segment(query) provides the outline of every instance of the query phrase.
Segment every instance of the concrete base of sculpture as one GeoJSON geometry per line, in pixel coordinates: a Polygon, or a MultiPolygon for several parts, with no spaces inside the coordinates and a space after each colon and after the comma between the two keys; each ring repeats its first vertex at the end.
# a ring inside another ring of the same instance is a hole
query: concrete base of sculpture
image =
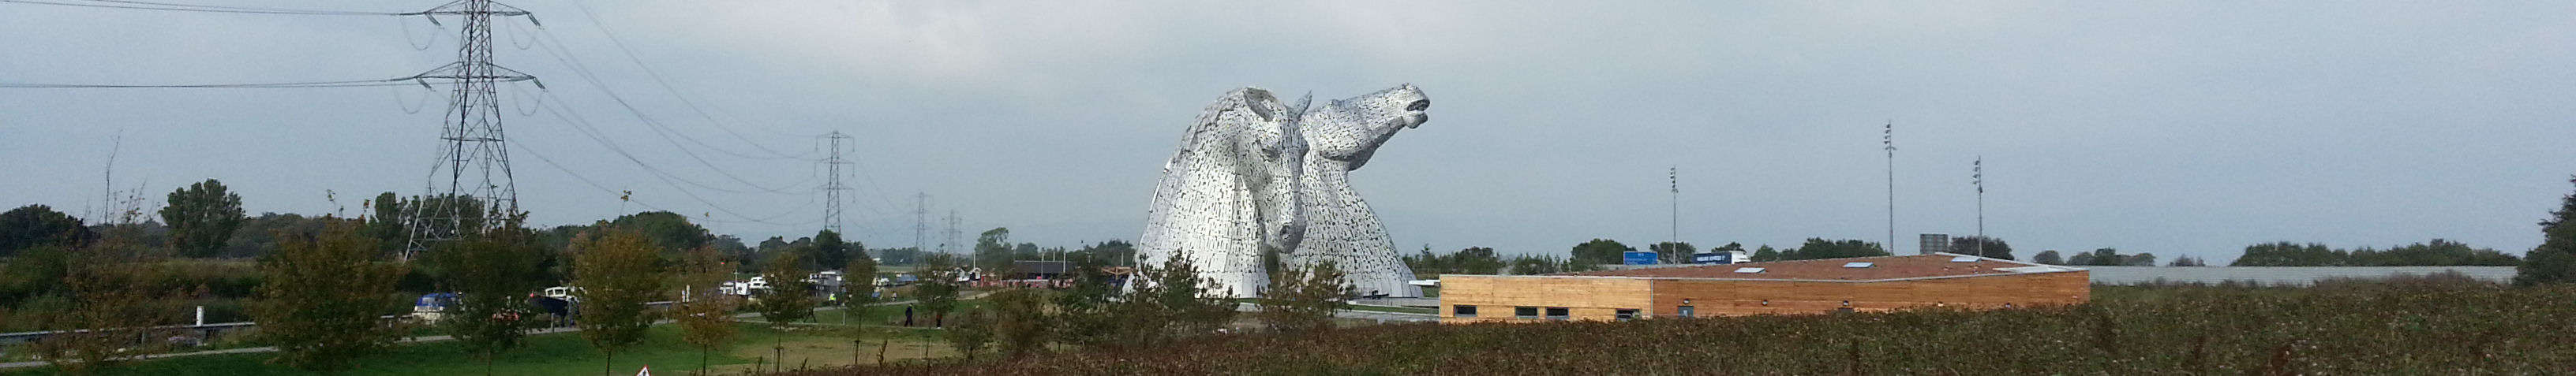
{"type": "Polygon", "coordinates": [[[1359,295],[1420,296],[1420,288],[1405,283],[1413,279],[1379,220],[1349,185],[1349,173],[1366,164],[1376,149],[1402,129],[1415,128],[1427,121],[1428,100],[1417,87],[1403,86],[1310,108],[1310,98],[1285,105],[1267,91],[1251,87],[1232,91],[1205,109],[1183,140],[1181,148],[1164,167],[1138,248],[1147,265],[1157,265],[1174,256],[1185,256],[1227,296],[1256,297],[1269,278],[1262,255],[1275,252],[1282,268],[1331,261],[1349,273],[1346,280],[1359,295]]]}

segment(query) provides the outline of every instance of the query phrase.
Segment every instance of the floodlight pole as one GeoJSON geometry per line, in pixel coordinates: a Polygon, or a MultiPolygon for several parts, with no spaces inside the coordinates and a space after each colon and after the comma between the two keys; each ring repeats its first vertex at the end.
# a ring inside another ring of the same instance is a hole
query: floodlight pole
{"type": "Polygon", "coordinates": [[[1983,246],[1988,240],[1985,233],[1985,228],[1983,220],[1983,197],[1984,191],[1982,181],[1982,157],[1980,154],[1972,165],[1972,184],[1976,186],[1977,202],[1977,217],[1978,241],[1975,247],[1976,256],[1984,257],[1983,246]]]}
{"type": "Polygon", "coordinates": [[[1896,245],[1893,225],[1894,223],[1894,205],[1893,200],[1894,196],[1893,173],[1893,153],[1896,149],[1892,144],[1892,119],[1883,127],[1883,142],[1887,157],[1887,251],[1894,254],[1896,245]]]}

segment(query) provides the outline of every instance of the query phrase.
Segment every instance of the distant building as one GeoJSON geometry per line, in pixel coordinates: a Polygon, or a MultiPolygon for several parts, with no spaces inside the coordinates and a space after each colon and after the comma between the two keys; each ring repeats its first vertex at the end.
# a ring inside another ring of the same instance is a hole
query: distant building
{"type": "Polygon", "coordinates": [[[1013,262],[1011,274],[1007,279],[1063,279],[1072,265],[1065,261],[1044,261],[1021,260],[1013,262]]]}
{"type": "Polygon", "coordinates": [[[1919,254],[1925,255],[1950,252],[1951,240],[1949,235],[1945,234],[1924,233],[1919,235],[1919,254]]]}
{"type": "Polygon", "coordinates": [[[1695,317],[1885,311],[1911,307],[1939,306],[1978,309],[2077,304],[2089,301],[2091,284],[2085,269],[1945,253],[1929,255],[1892,256],[1630,269],[1528,276],[1441,275],[1441,321],[1448,323],[1560,320],[1627,320],[1655,317],[1695,317]]]}

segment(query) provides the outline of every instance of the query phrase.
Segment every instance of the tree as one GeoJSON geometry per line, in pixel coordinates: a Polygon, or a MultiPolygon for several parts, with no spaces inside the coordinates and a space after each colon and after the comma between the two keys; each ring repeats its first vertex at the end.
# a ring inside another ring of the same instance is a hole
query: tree
{"type": "Polygon", "coordinates": [[[2167,266],[2178,267],[2196,267],[2207,266],[2204,261],[2196,257],[2184,256],[2178,256],[2170,262],[2167,266]]]}
{"type": "Polygon", "coordinates": [[[440,284],[458,294],[456,303],[441,323],[463,346],[485,363],[488,374],[495,356],[521,344],[533,322],[522,317],[533,311],[524,298],[526,294],[542,287],[540,261],[545,251],[536,243],[532,232],[511,225],[466,240],[448,243],[431,254],[431,261],[442,270],[440,284]]]}
{"type": "Polygon", "coordinates": [[[390,346],[398,334],[383,326],[379,317],[386,308],[399,304],[393,295],[395,283],[405,272],[404,267],[375,261],[379,249],[374,238],[361,234],[355,225],[335,224],[314,235],[282,234],[278,249],[262,259],[259,266],[264,278],[250,307],[262,336],[280,352],[272,361],[307,370],[332,371],[347,369],[352,360],[390,346]]]}
{"type": "Polygon", "coordinates": [[[783,328],[795,321],[811,317],[816,303],[813,283],[806,279],[810,273],[805,270],[797,252],[782,252],[772,256],[763,268],[762,277],[768,282],[769,288],[758,293],[753,308],[774,327],[783,328]]]}
{"type": "MultiPolygon", "coordinates": [[[[2516,284],[2523,286],[2561,283],[2576,281],[2576,194],[2571,194],[2562,199],[2562,207],[2552,213],[2552,217],[2540,223],[2544,237],[2544,242],[2527,253],[2526,259],[2517,269],[2516,284]]],[[[2571,178],[2569,183],[2576,183],[2576,178],[2571,178]]]]}
{"type": "Polygon", "coordinates": [[[33,297],[66,294],[66,277],[76,266],[90,264],[86,261],[74,261],[74,252],[65,245],[45,245],[23,249],[6,263],[5,268],[0,268],[0,306],[9,306],[33,297]]]}
{"type": "Polygon", "coordinates": [[[1574,262],[1597,264],[1617,264],[1622,263],[1623,253],[1634,249],[1616,241],[1598,238],[1573,246],[1570,253],[1574,262]]]}
{"type": "Polygon", "coordinates": [[[1116,277],[1103,270],[1114,261],[1095,257],[1072,257],[1074,286],[1055,295],[1057,338],[1066,343],[1083,346],[1102,347],[1116,340],[1117,320],[1111,313],[1112,302],[1118,290],[1116,277]]]}
{"type": "Polygon", "coordinates": [[[2142,253],[2130,255],[2123,259],[2121,265],[2128,266],[2155,266],[2156,257],[2151,253],[2142,253]]]}
{"type": "Polygon", "coordinates": [[[2302,244],[2284,241],[2247,246],[2240,257],[2229,264],[2233,266],[2344,266],[2350,257],[2348,252],[2332,249],[2325,245],[2316,243],[2302,244]]]}
{"type": "MultiPolygon", "coordinates": [[[[97,373],[162,349],[166,343],[147,340],[137,343],[137,338],[162,338],[170,332],[166,325],[178,323],[174,297],[181,295],[178,291],[158,291],[151,280],[166,272],[144,247],[110,239],[73,251],[61,251],[61,246],[47,246],[29,251],[29,255],[60,255],[62,271],[46,284],[58,286],[64,308],[34,311],[28,314],[37,327],[57,331],[32,345],[30,350],[58,368],[73,374],[97,373]]],[[[21,259],[12,263],[38,261],[21,259]]]]}
{"type": "Polygon", "coordinates": [[[1007,270],[1012,263],[1014,252],[1013,246],[1009,242],[1010,230],[1006,228],[996,228],[982,232],[978,235],[973,254],[975,258],[976,266],[988,271],[996,271],[1007,270]]]}
{"type": "Polygon", "coordinates": [[[1051,298],[1046,290],[1015,288],[990,294],[986,299],[990,304],[989,336],[997,339],[999,350],[1013,358],[1017,358],[1043,351],[1053,332],[1054,325],[1047,312],[1051,298]]]}
{"type": "Polygon", "coordinates": [[[914,298],[921,308],[921,313],[932,317],[933,326],[945,327],[945,316],[956,308],[958,297],[958,288],[950,282],[951,277],[935,273],[928,273],[915,287],[913,294],[914,298]]]}
{"type": "Polygon", "coordinates": [[[1800,247],[1782,252],[1782,260],[1800,260],[1863,257],[1888,256],[1892,254],[1882,248],[1880,244],[1856,240],[1829,241],[1821,238],[1809,238],[1800,247]]]}
{"type": "MultiPolygon", "coordinates": [[[[1099,261],[1102,266],[1132,266],[1136,257],[1136,251],[1133,244],[1118,240],[1110,240],[1098,244],[1090,245],[1070,253],[1068,259],[1073,260],[1090,259],[1099,261]]],[[[888,264],[894,264],[890,254],[888,264]]]]}
{"type": "Polygon", "coordinates": [[[572,252],[575,256],[573,267],[572,296],[579,307],[577,324],[582,329],[581,334],[590,344],[604,353],[603,373],[613,372],[613,359],[616,351],[640,341],[655,318],[644,304],[659,297],[664,279],[657,267],[661,250],[641,231],[610,226],[575,237],[572,252]]]}
{"type": "Polygon", "coordinates": [[[1469,247],[1453,253],[1445,263],[1457,272],[1467,274],[1499,274],[1506,265],[1494,249],[1485,247],[1469,247]]]}
{"type": "Polygon", "coordinates": [[[383,192],[362,205],[372,213],[359,219],[367,223],[367,232],[378,241],[380,252],[392,254],[407,246],[408,235],[407,216],[404,212],[404,202],[394,192],[383,192]]]}
{"type": "Polygon", "coordinates": [[[994,326],[996,320],[993,313],[986,309],[971,309],[961,313],[960,321],[946,328],[945,337],[951,342],[952,346],[960,352],[969,360],[991,343],[995,335],[994,326]]]}
{"type": "Polygon", "coordinates": [[[173,191],[167,197],[167,205],[158,211],[164,222],[171,228],[173,248],[180,254],[191,257],[208,257],[219,253],[244,219],[240,196],[227,192],[226,187],[217,180],[210,179],[173,191]]]}
{"type": "Polygon", "coordinates": [[[1132,289],[1125,300],[1115,306],[1114,315],[1118,316],[1119,333],[1126,337],[1116,342],[1122,345],[1150,347],[1168,342],[1180,336],[1210,333],[1233,319],[1236,313],[1235,303],[1221,292],[1208,290],[1216,282],[1211,278],[1203,277],[1187,257],[1183,254],[1168,258],[1159,266],[1149,265],[1138,268],[1131,283],[1132,289]]]}
{"type": "Polygon", "coordinates": [[[1748,256],[1752,261],[1757,262],[1780,261],[1782,257],[1781,253],[1774,248],[1766,244],[1759,247],[1752,254],[1748,256]]]}
{"type": "Polygon", "coordinates": [[[1331,329],[1335,312],[1348,308],[1347,297],[1354,294],[1353,288],[1345,284],[1346,274],[1334,262],[1324,261],[1274,272],[1261,300],[1257,304],[1259,311],[1255,316],[1270,330],[1284,332],[1306,332],[1331,329]]]}
{"type": "Polygon", "coordinates": [[[2117,249],[2105,247],[2091,252],[2083,252],[2075,253],[2066,259],[2066,265],[2085,266],[2154,266],[2156,257],[2150,253],[2143,253],[2131,255],[2121,255],[2117,249]]]}
{"type": "Polygon", "coordinates": [[[730,297],[719,292],[718,286],[727,279],[733,270],[723,264],[723,254],[715,246],[697,248],[687,253],[680,265],[679,273],[686,293],[676,308],[677,320],[683,331],[683,340],[701,351],[701,374],[705,374],[712,351],[727,346],[737,335],[733,315],[733,302],[730,297]]]}
{"type": "Polygon", "coordinates": [[[54,210],[44,205],[28,205],[0,213],[0,258],[12,256],[21,249],[49,245],[69,247],[78,247],[98,238],[85,224],[82,220],[54,210]]]}
{"type": "Polygon", "coordinates": [[[875,302],[876,288],[875,281],[879,264],[864,252],[849,258],[848,263],[844,268],[843,297],[844,305],[852,307],[863,307],[875,302]]]}
{"type": "Polygon", "coordinates": [[[814,246],[807,258],[818,266],[816,269],[829,269],[846,265],[851,251],[850,243],[844,242],[839,233],[829,230],[822,230],[812,238],[814,246]]]}
{"type": "Polygon", "coordinates": [[[1560,260],[1552,257],[1523,255],[1513,258],[1509,263],[1509,275],[1533,275],[1550,274],[1560,272],[1565,264],[1583,264],[1582,261],[1572,259],[1560,260]]]}
{"type": "Polygon", "coordinates": [[[1951,238],[1950,253],[1964,254],[2006,260],[2015,260],[2010,247],[2004,240],[1992,238],[1975,236],[1951,238]]]}
{"type": "Polygon", "coordinates": [[[2062,257],[2058,251],[2054,250],[2046,250],[2035,255],[2032,261],[2039,264],[2058,265],[2065,265],[2069,263],[2062,257]]]}
{"type": "Polygon", "coordinates": [[[1687,242],[1660,242],[1649,246],[1650,250],[1658,253],[1659,263],[1689,263],[1698,249],[1694,246],[1687,242]]]}

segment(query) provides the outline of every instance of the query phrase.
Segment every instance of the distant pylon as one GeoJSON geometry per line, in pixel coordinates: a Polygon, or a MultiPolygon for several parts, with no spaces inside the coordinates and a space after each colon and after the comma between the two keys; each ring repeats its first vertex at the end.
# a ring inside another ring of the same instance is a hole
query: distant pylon
{"type": "Polygon", "coordinates": [[[826,164],[830,175],[823,189],[826,198],[823,223],[824,229],[842,235],[843,213],[841,191],[851,190],[841,180],[841,167],[852,163],[842,157],[842,141],[851,137],[836,131],[824,136],[829,142],[831,153],[822,163],[826,164]]]}
{"type": "Polygon", "coordinates": [[[959,245],[961,232],[957,228],[960,223],[960,219],[952,208],[944,219],[945,223],[945,228],[943,234],[945,239],[941,245],[939,252],[944,253],[954,253],[959,245]]]}
{"type": "Polygon", "coordinates": [[[915,244],[914,251],[919,252],[925,250],[926,231],[928,227],[926,216],[927,210],[927,199],[930,197],[925,192],[916,194],[916,209],[915,244]]]}
{"type": "Polygon", "coordinates": [[[401,259],[406,261],[435,243],[458,239],[468,234],[478,233],[512,219],[519,211],[496,89],[498,83],[534,80],[532,76],[493,64],[491,23],[493,16],[528,16],[530,12],[486,0],[458,0],[421,13],[427,17],[452,16],[462,19],[457,61],[415,76],[425,87],[429,79],[451,80],[453,86],[441,133],[442,163],[434,167],[424,195],[415,199],[408,216],[408,240],[401,259]]]}

